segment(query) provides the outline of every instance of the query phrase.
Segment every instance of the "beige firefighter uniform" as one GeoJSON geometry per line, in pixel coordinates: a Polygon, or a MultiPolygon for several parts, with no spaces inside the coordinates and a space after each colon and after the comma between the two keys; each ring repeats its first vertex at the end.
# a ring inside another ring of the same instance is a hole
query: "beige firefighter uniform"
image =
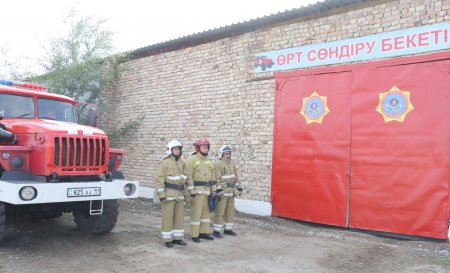
{"type": "Polygon", "coordinates": [[[214,166],[213,161],[200,153],[195,153],[187,159],[186,163],[188,171],[188,178],[187,183],[190,194],[195,196],[192,202],[191,223],[191,227],[190,234],[192,238],[197,238],[201,234],[211,234],[210,225],[210,214],[208,206],[208,196],[216,191],[216,186],[214,166]]]}
{"type": "Polygon", "coordinates": [[[165,198],[166,202],[161,202],[162,212],[162,216],[161,235],[163,242],[172,242],[172,240],[182,240],[184,236],[184,197],[183,192],[187,177],[187,170],[186,163],[181,158],[177,160],[174,155],[169,155],[164,158],[160,164],[157,172],[155,185],[157,194],[160,200],[161,199],[165,198]]]}
{"type": "Polygon", "coordinates": [[[223,156],[215,165],[216,178],[217,182],[217,192],[223,191],[223,197],[219,193],[219,198],[214,219],[213,230],[216,232],[221,232],[223,227],[225,231],[232,231],[233,229],[235,214],[235,189],[242,190],[237,173],[237,169],[230,159],[227,159],[223,156]]]}

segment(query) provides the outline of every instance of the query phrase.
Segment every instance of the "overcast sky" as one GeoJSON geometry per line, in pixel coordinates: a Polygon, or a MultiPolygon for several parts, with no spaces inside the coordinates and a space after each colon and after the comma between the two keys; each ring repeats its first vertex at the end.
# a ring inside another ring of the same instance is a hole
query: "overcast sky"
{"type": "Polygon", "coordinates": [[[1,5],[0,26],[0,47],[10,50],[8,56],[23,60],[30,58],[35,58],[43,54],[41,45],[45,43],[48,37],[57,35],[63,28],[63,16],[68,14],[69,8],[77,8],[81,16],[93,16],[97,18],[106,20],[105,28],[113,32],[114,36],[113,44],[117,53],[138,48],[219,27],[307,5],[319,1],[315,0],[272,0],[268,1],[256,0],[171,0],[153,1],[131,0],[124,1],[98,0],[4,0],[1,5]]]}

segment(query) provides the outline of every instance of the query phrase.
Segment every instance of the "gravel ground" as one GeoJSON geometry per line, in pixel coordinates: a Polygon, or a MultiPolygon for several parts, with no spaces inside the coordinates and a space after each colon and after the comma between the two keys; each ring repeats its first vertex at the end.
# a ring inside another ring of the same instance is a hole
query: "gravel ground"
{"type": "MultiPolygon", "coordinates": [[[[237,237],[228,236],[212,241],[203,241],[199,244],[195,244],[187,237],[188,246],[177,246],[173,249],[166,249],[159,239],[159,231],[161,212],[159,205],[143,199],[121,201],[119,221],[111,234],[100,236],[82,235],[77,229],[70,214],[66,214],[58,219],[39,221],[28,218],[7,218],[7,232],[0,247],[0,272],[152,272],[228,272],[365,272],[450,272],[450,243],[419,240],[404,240],[382,237],[344,229],[329,227],[274,217],[259,217],[238,213],[236,223],[237,237]]],[[[189,223],[189,209],[186,211],[186,223],[189,223]]],[[[186,235],[190,231],[187,224],[186,235]]]]}

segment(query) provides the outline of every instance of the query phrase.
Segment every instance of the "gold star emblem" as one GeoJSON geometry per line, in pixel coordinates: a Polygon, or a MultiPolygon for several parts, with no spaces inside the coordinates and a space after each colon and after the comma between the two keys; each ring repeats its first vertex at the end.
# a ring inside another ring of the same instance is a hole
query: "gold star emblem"
{"type": "Polygon", "coordinates": [[[317,123],[321,124],[324,118],[330,111],[327,105],[327,96],[321,96],[315,91],[308,97],[303,98],[303,104],[299,114],[304,117],[307,124],[313,123],[317,123]]]}
{"type": "Polygon", "coordinates": [[[376,109],[383,117],[385,122],[395,121],[402,122],[405,120],[407,114],[414,109],[413,105],[411,104],[409,91],[402,91],[395,86],[388,91],[379,94],[379,103],[376,109]]]}

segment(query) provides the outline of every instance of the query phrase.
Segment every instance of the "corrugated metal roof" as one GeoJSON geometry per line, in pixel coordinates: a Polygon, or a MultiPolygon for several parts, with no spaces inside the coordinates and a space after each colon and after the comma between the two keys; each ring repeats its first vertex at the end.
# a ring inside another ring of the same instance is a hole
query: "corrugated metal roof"
{"type": "Polygon", "coordinates": [[[324,12],[347,7],[357,4],[371,1],[369,0],[325,0],[317,3],[302,7],[277,13],[251,20],[233,24],[226,26],[209,30],[202,32],[189,35],[140,48],[130,52],[135,58],[139,58],[177,50],[202,44],[219,40],[228,37],[242,34],[273,25],[279,24],[285,22],[303,17],[318,15],[324,12]]]}

